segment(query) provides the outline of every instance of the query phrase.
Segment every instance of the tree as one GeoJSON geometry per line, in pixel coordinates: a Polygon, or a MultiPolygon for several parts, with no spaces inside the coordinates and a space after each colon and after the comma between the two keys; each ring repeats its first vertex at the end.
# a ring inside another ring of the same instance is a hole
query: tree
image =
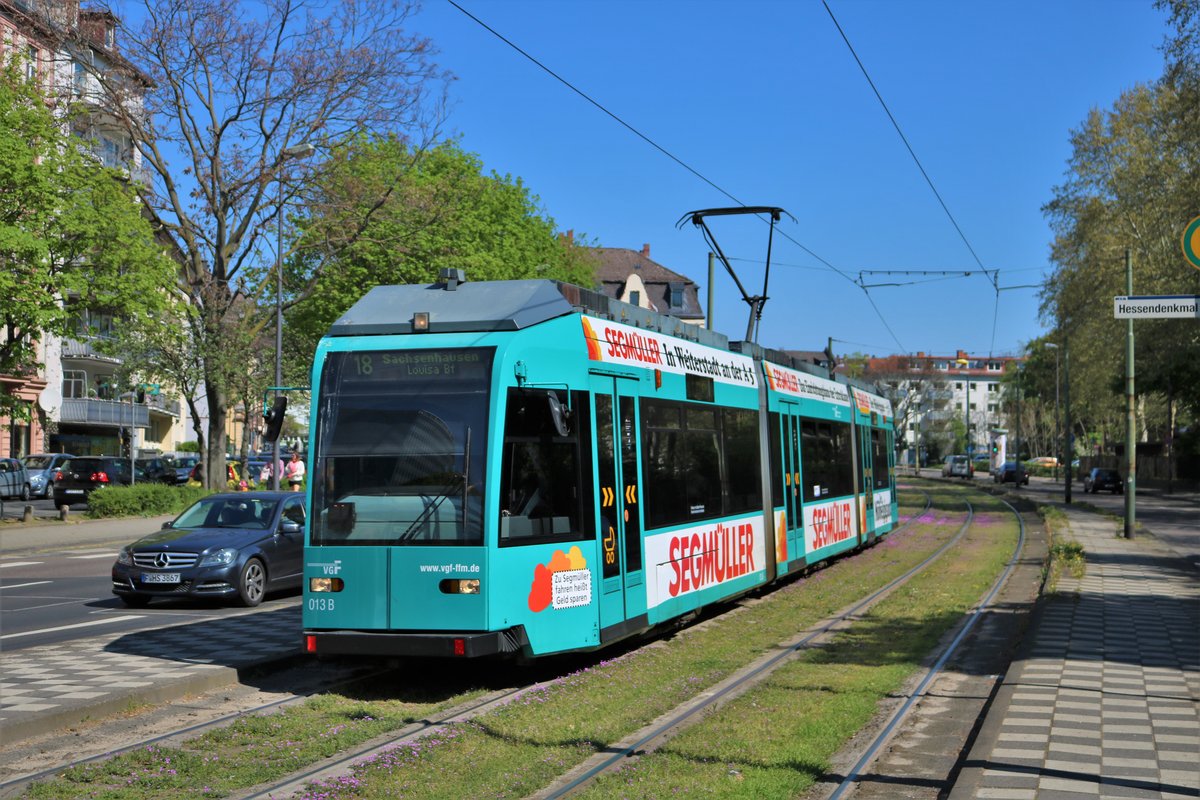
{"type": "Polygon", "coordinates": [[[591,250],[555,233],[554,221],[543,213],[536,198],[518,177],[484,174],[481,159],[448,141],[420,155],[396,136],[364,137],[339,151],[299,225],[302,230],[300,254],[287,265],[287,295],[304,293],[307,298],[293,307],[287,320],[289,362],[294,380],[307,376],[317,341],[367,290],[376,285],[436,282],[443,267],[464,269],[468,280],[496,280],[541,277],[592,286],[594,281],[591,250]],[[347,227],[366,215],[365,204],[374,203],[390,182],[393,190],[352,242],[340,242],[347,227]],[[327,251],[336,268],[316,272],[305,261],[327,251]]]}
{"type": "MultiPolygon", "coordinates": [[[[1051,253],[1056,269],[1042,292],[1042,313],[1054,326],[1053,339],[1070,350],[1072,415],[1079,434],[1108,438],[1122,427],[1124,324],[1116,324],[1108,312],[1112,296],[1126,294],[1124,251],[1130,249],[1134,264],[1134,291],[1139,294],[1200,294],[1200,273],[1186,265],[1179,251],[1181,230],[1197,212],[1196,200],[1200,195],[1200,130],[1195,109],[1200,106],[1200,4],[1195,0],[1165,0],[1158,5],[1171,9],[1173,30],[1163,47],[1167,58],[1163,79],[1150,86],[1138,86],[1122,94],[1110,111],[1093,110],[1071,139],[1073,149],[1065,184],[1054,188],[1054,197],[1044,209],[1056,234],[1051,253]]],[[[1144,399],[1141,428],[1157,427],[1170,440],[1177,401],[1191,402],[1192,413],[1200,414],[1194,400],[1200,393],[1200,329],[1191,320],[1146,320],[1136,322],[1138,389],[1144,399]]]]}
{"type": "MultiPolygon", "coordinates": [[[[45,335],[67,336],[74,333],[73,305],[106,310],[126,320],[144,319],[166,300],[159,288],[172,283],[174,271],[126,173],[104,167],[69,133],[70,115],[56,116],[35,84],[26,80],[15,59],[0,69],[0,208],[0,326],[0,374],[17,375],[34,371],[38,362],[37,339],[45,335]]],[[[0,415],[26,419],[29,407],[0,391],[0,415]]]]}
{"type": "MultiPolygon", "coordinates": [[[[141,198],[177,244],[180,267],[179,285],[192,309],[188,358],[199,364],[208,416],[206,486],[224,485],[225,423],[235,385],[247,362],[246,346],[274,317],[269,274],[276,224],[284,207],[320,179],[328,153],[365,131],[390,132],[413,139],[418,150],[437,123],[447,78],[430,61],[433,51],[428,41],[404,32],[414,5],[383,0],[353,0],[328,6],[288,0],[164,0],[146,0],[129,17],[141,19],[138,31],[123,31],[123,54],[132,68],[95,74],[104,92],[104,110],[124,127],[153,182],[140,188],[141,198]],[[317,154],[300,166],[290,156],[301,143],[315,146],[317,154]],[[148,90],[135,69],[150,77],[148,90]]],[[[325,261],[315,258],[306,262],[318,273],[325,261]]]]}

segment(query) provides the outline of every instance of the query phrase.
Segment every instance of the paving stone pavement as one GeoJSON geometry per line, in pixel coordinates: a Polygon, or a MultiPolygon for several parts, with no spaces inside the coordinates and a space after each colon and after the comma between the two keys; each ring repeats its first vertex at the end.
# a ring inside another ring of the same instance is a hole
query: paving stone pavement
{"type": "Polygon", "coordinates": [[[1117,538],[1121,523],[1111,518],[1066,506],[1069,531],[1066,537],[1085,548],[1086,570],[1082,578],[1061,577],[1056,594],[1046,597],[1022,653],[1012,665],[949,798],[979,798],[1056,800],[1104,798],[1200,798],[1200,594],[1197,571],[1150,536],[1117,538]]]}
{"type": "Polygon", "coordinates": [[[0,654],[0,743],[14,741],[126,708],[133,703],[159,702],[236,681],[237,671],[255,664],[300,652],[301,636],[300,608],[295,606],[149,630],[103,636],[0,654]]]}

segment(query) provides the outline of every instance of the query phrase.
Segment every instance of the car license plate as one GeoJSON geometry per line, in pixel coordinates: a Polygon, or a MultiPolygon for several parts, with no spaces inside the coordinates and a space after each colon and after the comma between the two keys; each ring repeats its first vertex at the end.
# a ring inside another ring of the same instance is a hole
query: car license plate
{"type": "Polygon", "coordinates": [[[68,489],[63,491],[66,494],[82,494],[84,490],[80,489],[68,489]]]}
{"type": "Polygon", "coordinates": [[[180,573],[143,573],[141,579],[143,583],[160,583],[167,584],[180,582],[180,573]]]}

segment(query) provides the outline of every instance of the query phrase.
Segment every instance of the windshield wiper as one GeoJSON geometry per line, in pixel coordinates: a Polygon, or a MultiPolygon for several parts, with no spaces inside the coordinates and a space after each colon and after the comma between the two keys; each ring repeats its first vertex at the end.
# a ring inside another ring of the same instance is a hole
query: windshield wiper
{"type": "Polygon", "coordinates": [[[461,488],[461,519],[455,519],[461,531],[465,531],[466,526],[467,504],[469,484],[471,427],[467,426],[463,454],[464,473],[453,473],[450,479],[440,491],[437,497],[423,511],[398,538],[398,541],[404,541],[415,537],[420,527],[426,523],[456,488],[461,488]]]}
{"type": "Polygon", "coordinates": [[[430,519],[444,501],[461,485],[465,494],[466,480],[466,475],[455,473],[448,482],[439,491],[433,501],[427,504],[421,514],[410,524],[408,528],[397,537],[397,541],[405,541],[415,537],[420,528],[430,519]]]}

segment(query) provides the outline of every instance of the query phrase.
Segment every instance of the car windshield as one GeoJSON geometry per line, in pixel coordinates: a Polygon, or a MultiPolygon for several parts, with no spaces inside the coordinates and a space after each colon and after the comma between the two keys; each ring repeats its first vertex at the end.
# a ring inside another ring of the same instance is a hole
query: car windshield
{"type": "Polygon", "coordinates": [[[171,526],[175,528],[231,528],[264,530],[268,529],[279,500],[248,497],[211,496],[198,501],[179,516],[171,526]]]}
{"type": "Polygon", "coordinates": [[[53,459],[53,455],[31,455],[22,459],[22,462],[28,470],[48,469],[53,459]]]}
{"type": "Polygon", "coordinates": [[[198,457],[169,457],[165,459],[167,465],[173,468],[193,468],[198,462],[198,457]]]}

